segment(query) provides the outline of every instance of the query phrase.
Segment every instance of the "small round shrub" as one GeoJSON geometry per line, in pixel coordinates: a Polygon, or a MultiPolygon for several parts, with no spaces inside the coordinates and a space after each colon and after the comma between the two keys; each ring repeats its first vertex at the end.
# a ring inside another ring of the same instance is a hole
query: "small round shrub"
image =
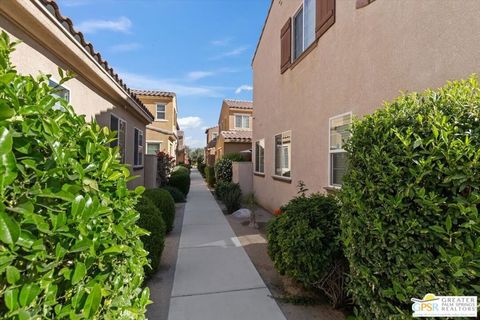
{"type": "Polygon", "coordinates": [[[169,233],[173,228],[174,221],[175,217],[175,202],[173,198],[170,193],[166,190],[158,188],[153,189],[149,189],[145,190],[144,195],[146,197],[161,211],[163,219],[165,223],[166,228],[166,232],[169,233]]]}
{"type": "Polygon", "coordinates": [[[190,174],[190,169],[184,166],[180,165],[179,165],[175,167],[174,166],[172,173],[172,174],[176,173],[175,174],[181,173],[186,174],[190,174]]]}
{"type": "Polygon", "coordinates": [[[350,288],[354,301],[358,306],[357,314],[364,318],[386,319],[393,315],[409,317],[412,311],[410,297],[420,297],[429,292],[441,295],[480,295],[479,277],[480,271],[480,217],[478,213],[480,202],[480,91],[477,78],[473,77],[468,80],[451,82],[439,90],[401,96],[378,111],[353,124],[351,138],[346,147],[349,153],[349,167],[341,190],[342,212],[341,225],[345,250],[351,269],[350,288]]]}
{"type": "MultiPolygon", "coordinates": [[[[95,319],[143,319],[149,297],[148,288],[142,289],[144,277],[143,266],[148,263],[140,236],[146,232],[136,225],[139,214],[134,207],[143,188],[129,191],[126,182],[131,180],[129,169],[121,163],[118,148],[108,147],[117,135],[94,122],[86,124],[85,117],[77,115],[67,101],[54,97],[55,89],[49,86],[49,76],[42,75],[37,77],[19,75],[8,59],[15,47],[3,31],[0,37],[0,282],[0,319],[58,319],[62,318],[95,319]]],[[[60,71],[60,85],[71,77],[60,71]]]]}
{"type": "Polygon", "coordinates": [[[331,269],[335,261],[342,258],[342,251],[340,242],[339,215],[339,205],[335,198],[318,194],[313,194],[309,196],[299,196],[293,199],[285,206],[281,208],[282,214],[277,216],[269,223],[267,231],[268,251],[276,269],[282,274],[288,275],[307,287],[314,288],[318,287],[318,283],[331,269]]]}
{"type": "Polygon", "coordinates": [[[150,198],[151,195],[145,194],[137,204],[136,208],[140,215],[137,225],[145,230],[149,231],[150,235],[144,235],[140,238],[144,244],[144,248],[148,251],[148,258],[150,262],[150,266],[145,266],[145,275],[148,280],[158,269],[160,262],[161,255],[163,251],[165,238],[166,228],[162,213],[150,198]]]}
{"type": "Polygon", "coordinates": [[[214,187],[216,183],[215,172],[214,167],[208,166],[207,166],[205,170],[206,176],[206,180],[209,187],[214,187]]]}
{"type": "Polygon", "coordinates": [[[225,158],[223,158],[216,162],[215,167],[215,176],[217,183],[218,181],[231,182],[232,180],[232,160],[225,158]]]}
{"type": "Polygon", "coordinates": [[[222,200],[226,206],[228,215],[229,214],[231,214],[237,210],[241,208],[242,193],[241,190],[240,185],[235,183],[229,183],[228,185],[223,192],[222,196],[222,200]]]}
{"type": "Polygon", "coordinates": [[[181,172],[177,173],[173,172],[171,176],[170,176],[168,185],[172,186],[178,189],[186,196],[188,195],[190,188],[191,179],[190,181],[190,175],[181,172]]]}
{"type": "Polygon", "coordinates": [[[170,193],[170,194],[174,200],[175,203],[182,203],[186,202],[186,199],[184,194],[178,189],[174,187],[170,186],[166,186],[161,188],[163,189],[170,193]]]}
{"type": "Polygon", "coordinates": [[[230,182],[220,181],[215,185],[215,194],[218,199],[223,200],[224,198],[225,193],[229,190],[231,184],[230,182]]]}

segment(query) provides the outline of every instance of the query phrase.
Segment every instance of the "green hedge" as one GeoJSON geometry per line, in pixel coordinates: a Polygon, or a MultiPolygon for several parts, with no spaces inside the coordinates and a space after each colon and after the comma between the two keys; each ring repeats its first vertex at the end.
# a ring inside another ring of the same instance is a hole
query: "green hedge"
{"type": "Polygon", "coordinates": [[[453,82],[438,90],[402,96],[353,125],[353,134],[346,148],[349,153],[349,169],[344,179],[341,195],[343,205],[341,224],[346,255],[351,267],[350,288],[355,303],[359,306],[356,313],[365,318],[385,319],[393,315],[408,317],[412,314],[410,298],[415,297],[420,298],[427,293],[442,295],[480,295],[479,275],[480,271],[480,220],[478,212],[480,200],[480,92],[477,78],[473,77],[468,80],[453,82]]]}
{"type": "Polygon", "coordinates": [[[218,199],[223,201],[224,197],[225,194],[228,190],[231,184],[230,182],[220,181],[215,185],[215,194],[218,199]]]}
{"type": "MultiPolygon", "coordinates": [[[[44,75],[36,77],[19,75],[8,60],[14,46],[3,31],[0,37],[0,266],[0,319],[55,319],[59,318],[106,319],[143,319],[149,296],[148,288],[142,289],[144,274],[143,268],[148,262],[140,236],[146,232],[137,226],[138,213],[134,208],[142,188],[135,192],[127,190],[127,181],[131,179],[129,169],[121,163],[118,149],[108,147],[117,135],[95,123],[86,123],[83,116],[77,116],[68,102],[54,97],[54,89],[49,87],[49,77],[44,75]]],[[[61,84],[69,78],[60,71],[61,84]]]]}
{"type": "Polygon", "coordinates": [[[144,244],[145,250],[148,251],[149,266],[145,266],[145,274],[147,279],[151,277],[158,269],[160,262],[161,255],[163,251],[166,231],[166,226],[164,221],[162,212],[154,203],[151,199],[152,194],[144,194],[136,206],[137,211],[140,213],[140,217],[137,223],[139,227],[140,227],[148,231],[151,234],[142,236],[141,239],[144,244]]]}
{"type": "Polygon", "coordinates": [[[227,158],[222,158],[215,163],[215,178],[217,182],[222,181],[227,182],[231,182],[232,180],[232,160],[231,160],[227,158]]]}
{"type": "Polygon", "coordinates": [[[169,185],[178,189],[186,196],[188,195],[190,188],[190,182],[191,184],[190,175],[186,174],[180,171],[178,172],[173,172],[170,177],[169,180],[168,185],[169,185]]]}
{"type": "Polygon", "coordinates": [[[175,202],[169,191],[159,188],[154,189],[149,189],[144,192],[144,196],[151,200],[154,205],[161,211],[163,219],[165,223],[166,228],[166,232],[169,233],[173,228],[174,221],[175,217],[175,202]]]}
{"type": "Polygon", "coordinates": [[[172,174],[177,174],[181,173],[186,174],[190,174],[190,169],[184,166],[185,165],[181,166],[183,165],[179,165],[175,167],[174,167],[172,171],[172,174]]]}
{"type": "Polygon", "coordinates": [[[226,206],[228,214],[231,214],[237,210],[241,208],[242,193],[241,190],[240,185],[235,183],[229,183],[225,188],[223,191],[222,196],[222,200],[226,206]]]}
{"type": "Polygon", "coordinates": [[[206,180],[209,187],[214,187],[216,183],[215,172],[214,167],[208,166],[207,166],[205,170],[206,176],[206,180]]]}
{"type": "Polygon", "coordinates": [[[175,203],[182,203],[186,202],[186,199],[184,194],[177,188],[170,186],[166,186],[161,188],[163,189],[170,193],[170,194],[174,200],[175,203]]]}
{"type": "Polygon", "coordinates": [[[268,247],[268,252],[276,268],[281,274],[285,274],[295,279],[307,287],[318,288],[318,282],[330,272],[335,262],[343,257],[340,240],[339,215],[339,205],[335,198],[318,194],[313,194],[309,196],[300,196],[291,200],[286,206],[282,207],[282,214],[276,217],[269,223],[267,231],[268,247]]]}

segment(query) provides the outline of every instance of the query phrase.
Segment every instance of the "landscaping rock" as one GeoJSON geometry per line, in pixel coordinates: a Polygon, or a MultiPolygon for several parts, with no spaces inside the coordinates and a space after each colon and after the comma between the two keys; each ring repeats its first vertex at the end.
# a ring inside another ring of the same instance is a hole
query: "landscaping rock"
{"type": "Polygon", "coordinates": [[[240,219],[249,219],[251,215],[251,210],[244,208],[243,208],[236,211],[231,215],[234,217],[240,219]]]}

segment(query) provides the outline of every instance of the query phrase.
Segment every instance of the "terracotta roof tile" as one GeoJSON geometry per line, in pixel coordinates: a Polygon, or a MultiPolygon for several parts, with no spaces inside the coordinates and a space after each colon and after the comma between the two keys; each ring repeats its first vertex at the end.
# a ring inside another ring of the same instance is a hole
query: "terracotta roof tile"
{"type": "Polygon", "coordinates": [[[230,99],[226,99],[223,101],[229,108],[244,109],[253,109],[253,102],[251,101],[236,100],[230,99]]]}
{"type": "Polygon", "coordinates": [[[132,89],[132,92],[137,95],[144,96],[150,96],[169,97],[175,97],[176,95],[175,93],[171,92],[156,90],[146,90],[136,89],[132,89]]]}
{"type": "Polygon", "coordinates": [[[103,59],[100,53],[96,52],[92,44],[86,41],[84,35],[80,32],[75,30],[71,19],[62,15],[59,7],[55,0],[39,0],[43,5],[74,38],[109,74],[130,96],[141,108],[141,109],[153,119],[154,116],[130,89],[113,69],[109,66],[107,61],[103,59]]]}
{"type": "Polygon", "coordinates": [[[252,131],[222,131],[221,134],[225,140],[225,142],[242,142],[247,143],[252,141],[252,131]]]}

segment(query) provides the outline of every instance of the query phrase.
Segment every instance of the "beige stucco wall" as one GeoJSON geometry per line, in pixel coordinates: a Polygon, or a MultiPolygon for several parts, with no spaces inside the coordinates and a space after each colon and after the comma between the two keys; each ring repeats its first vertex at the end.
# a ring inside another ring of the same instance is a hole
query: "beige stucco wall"
{"type": "Polygon", "coordinates": [[[243,197],[253,192],[253,184],[252,180],[253,176],[253,167],[252,162],[232,162],[232,181],[239,184],[242,191],[243,197]]]}
{"type": "MultiPolygon", "coordinates": [[[[23,74],[37,75],[41,72],[45,74],[51,74],[53,80],[59,80],[58,67],[76,72],[77,76],[64,85],[70,92],[70,102],[78,114],[85,115],[87,120],[95,119],[102,126],[110,126],[110,114],[114,114],[127,122],[126,141],[126,163],[132,167],[134,160],[133,144],[135,127],[145,132],[146,120],[131,109],[126,100],[122,100],[120,96],[116,99],[115,91],[107,95],[103,90],[109,90],[104,87],[100,88],[82,75],[77,65],[70,64],[67,60],[53,52],[24,30],[28,22],[7,19],[5,15],[0,14],[0,30],[8,33],[12,40],[18,39],[22,41],[17,47],[11,58],[18,71],[23,74]]],[[[128,183],[131,188],[144,184],[144,168],[130,170],[135,175],[140,177],[128,183]]],[[[75,50],[75,45],[69,43],[66,38],[64,43],[58,43],[57,47],[66,46],[65,50],[75,50]]],[[[4,9],[5,3],[1,4],[0,9],[4,9]]]]}
{"type": "Polygon", "coordinates": [[[292,69],[280,75],[280,30],[287,20],[299,7],[301,0],[284,1],[274,1],[253,65],[254,93],[254,106],[253,141],[265,138],[265,177],[254,176],[254,189],[259,202],[270,211],[277,208],[295,196],[297,182],[302,179],[311,191],[323,191],[328,184],[328,152],[329,118],[350,111],[357,117],[369,113],[381,106],[383,101],[396,97],[400,91],[417,91],[441,86],[448,80],[464,78],[480,70],[480,19],[480,0],[421,0],[378,0],[362,9],[355,9],[355,0],[336,0],[336,23],[319,40],[317,47],[292,69]],[[274,135],[292,129],[292,182],[288,183],[271,179],[274,168],[274,135]]]}

